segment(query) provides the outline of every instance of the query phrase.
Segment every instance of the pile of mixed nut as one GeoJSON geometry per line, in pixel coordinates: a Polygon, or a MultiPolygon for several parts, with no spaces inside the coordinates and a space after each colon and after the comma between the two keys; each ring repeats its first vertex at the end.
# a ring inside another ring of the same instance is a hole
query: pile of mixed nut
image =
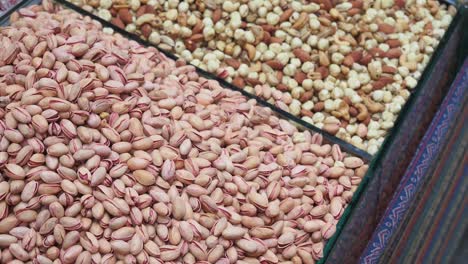
{"type": "Polygon", "coordinates": [[[322,257],[325,242],[336,232],[336,225],[368,167],[363,160],[341,151],[339,146],[327,144],[319,134],[301,131],[287,121],[274,115],[269,108],[262,107],[237,92],[220,87],[218,82],[200,77],[193,66],[167,58],[153,47],[145,47],[120,35],[106,33],[98,22],[44,0],[41,4],[21,9],[11,15],[11,25],[0,29],[0,132],[0,263],[187,263],[276,263],[287,261],[294,263],[313,263],[322,257]]]}
{"type": "Polygon", "coordinates": [[[387,133],[393,126],[398,114],[418,82],[424,69],[455,14],[455,9],[442,4],[435,0],[360,0],[346,1],[316,0],[312,1],[272,0],[163,0],[69,0],[128,31],[139,35],[161,48],[171,51],[192,64],[215,74],[320,128],[373,154],[377,152],[387,133]]]}

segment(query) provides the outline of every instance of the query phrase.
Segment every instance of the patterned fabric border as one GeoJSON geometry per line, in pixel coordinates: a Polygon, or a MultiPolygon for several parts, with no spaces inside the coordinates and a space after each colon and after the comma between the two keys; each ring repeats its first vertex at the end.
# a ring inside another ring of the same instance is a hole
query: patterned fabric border
{"type": "Polygon", "coordinates": [[[460,110],[462,106],[465,93],[468,86],[468,59],[467,59],[441,106],[419,146],[416,154],[401,181],[384,215],[367,246],[360,259],[360,263],[371,264],[377,263],[394,231],[398,228],[417,191],[423,183],[424,178],[427,173],[431,163],[437,157],[437,153],[444,147],[440,142],[446,136],[450,122],[460,110]]]}

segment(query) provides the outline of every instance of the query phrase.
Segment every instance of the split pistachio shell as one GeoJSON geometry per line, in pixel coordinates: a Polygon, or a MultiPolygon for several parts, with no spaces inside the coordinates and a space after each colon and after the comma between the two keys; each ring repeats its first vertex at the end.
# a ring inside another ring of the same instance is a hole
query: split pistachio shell
{"type": "Polygon", "coordinates": [[[145,186],[149,186],[154,184],[156,179],[155,178],[151,173],[145,170],[137,170],[133,172],[133,175],[137,181],[139,183],[145,186]]]}

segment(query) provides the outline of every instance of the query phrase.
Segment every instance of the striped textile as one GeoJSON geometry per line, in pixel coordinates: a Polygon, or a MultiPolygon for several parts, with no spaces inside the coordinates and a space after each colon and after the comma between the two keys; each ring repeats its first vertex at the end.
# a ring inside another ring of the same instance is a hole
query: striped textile
{"type": "Polygon", "coordinates": [[[410,98],[404,107],[394,127],[386,139],[383,150],[373,162],[369,172],[371,176],[365,188],[356,203],[351,205],[352,211],[345,223],[337,229],[336,241],[326,245],[325,254],[325,264],[353,264],[357,263],[389,205],[400,182],[416,152],[419,144],[426,133],[437,111],[448,92],[468,53],[468,12],[468,8],[459,10],[447,33],[433,57],[433,61],[425,70],[419,83],[420,87],[410,98]]]}
{"type": "Polygon", "coordinates": [[[467,102],[468,78],[468,59],[467,59],[433,120],[420,145],[410,165],[406,171],[384,215],[367,246],[360,259],[360,263],[450,263],[457,260],[452,259],[468,227],[467,191],[468,185],[468,157],[465,153],[468,143],[468,125],[465,121],[468,114],[468,109],[463,106],[467,102]]]}

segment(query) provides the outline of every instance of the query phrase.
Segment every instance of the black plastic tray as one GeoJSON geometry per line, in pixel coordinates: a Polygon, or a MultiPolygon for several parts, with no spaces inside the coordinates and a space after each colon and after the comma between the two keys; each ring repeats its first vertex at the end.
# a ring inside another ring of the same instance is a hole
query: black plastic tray
{"type": "MultiPolygon", "coordinates": [[[[458,12],[451,25],[444,35],[439,44],[430,61],[424,70],[422,76],[418,82],[411,95],[396,119],[394,127],[388,132],[386,138],[376,154],[374,156],[330,134],[275,106],[258,97],[243,90],[220,78],[197,67],[197,72],[204,77],[217,80],[224,87],[240,92],[247,97],[255,99],[261,104],[270,108],[280,116],[287,119],[300,126],[323,135],[325,139],[341,146],[341,148],[349,153],[360,157],[367,161],[370,161],[369,169],[353,196],[353,198],[337,225],[337,230],[335,234],[327,243],[324,250],[324,257],[318,263],[325,263],[342,231],[346,225],[354,209],[361,198],[362,194],[366,191],[369,181],[381,181],[385,182],[386,179],[372,179],[381,176],[376,171],[381,167],[381,163],[387,155],[387,150],[393,145],[393,141],[397,138],[403,123],[408,122],[407,115],[414,110],[414,103],[423,91],[431,74],[431,70],[437,62],[446,46],[451,34],[454,30],[455,26],[460,19],[460,12],[458,12]]],[[[98,17],[65,0],[55,0],[63,5],[92,18],[100,22],[105,26],[111,28],[116,32],[128,38],[136,41],[144,45],[155,47],[170,58],[177,59],[177,56],[158,47],[142,39],[136,34],[130,33],[113,25],[113,24],[98,17]]],[[[395,175],[394,178],[399,179],[402,175],[395,175]]],[[[446,4],[451,4],[447,1],[439,1],[446,4]]]]}

